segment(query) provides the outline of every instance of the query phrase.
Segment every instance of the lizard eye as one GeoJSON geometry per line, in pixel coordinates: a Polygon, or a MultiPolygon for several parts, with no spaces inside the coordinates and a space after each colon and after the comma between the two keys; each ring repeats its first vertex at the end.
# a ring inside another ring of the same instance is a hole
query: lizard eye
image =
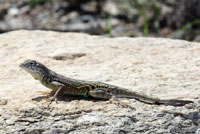
{"type": "Polygon", "coordinates": [[[34,66],[35,64],[35,62],[30,62],[29,64],[30,66],[34,66]]]}
{"type": "Polygon", "coordinates": [[[31,62],[28,64],[32,65],[35,63],[31,62]]]}

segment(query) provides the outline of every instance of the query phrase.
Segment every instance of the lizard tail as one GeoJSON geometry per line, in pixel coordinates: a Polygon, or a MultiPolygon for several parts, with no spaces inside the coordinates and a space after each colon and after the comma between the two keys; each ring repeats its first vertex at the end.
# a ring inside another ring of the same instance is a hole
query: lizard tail
{"type": "Polygon", "coordinates": [[[123,94],[127,97],[124,98],[133,98],[139,101],[149,104],[164,105],[180,106],[182,106],[186,104],[193,103],[195,102],[188,100],[169,99],[162,99],[146,96],[148,95],[143,95],[136,92],[130,91],[126,92],[128,91],[121,91],[121,94],[123,94]]]}
{"type": "Polygon", "coordinates": [[[193,103],[195,102],[188,100],[169,99],[160,99],[146,96],[144,97],[143,95],[139,97],[135,97],[135,99],[145,103],[151,104],[162,105],[167,105],[178,106],[182,106],[186,104],[193,103]]]}
{"type": "Polygon", "coordinates": [[[173,99],[170,99],[166,100],[159,100],[158,103],[160,104],[169,105],[178,106],[182,106],[186,104],[193,103],[195,102],[188,100],[181,100],[173,99]]]}

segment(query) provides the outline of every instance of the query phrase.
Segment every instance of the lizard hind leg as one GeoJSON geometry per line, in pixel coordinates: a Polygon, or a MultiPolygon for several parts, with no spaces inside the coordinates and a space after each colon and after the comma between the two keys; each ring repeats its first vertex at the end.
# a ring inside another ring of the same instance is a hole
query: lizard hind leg
{"type": "Polygon", "coordinates": [[[133,110],[135,110],[135,108],[131,106],[120,101],[116,96],[111,93],[108,92],[107,89],[103,88],[99,88],[89,91],[89,95],[95,98],[105,99],[109,99],[109,102],[114,104],[119,105],[123,107],[129,108],[133,110]]]}
{"type": "Polygon", "coordinates": [[[111,99],[112,97],[113,96],[109,93],[107,91],[105,88],[97,88],[92,90],[91,90],[88,92],[89,96],[94,97],[92,98],[105,99],[111,99]]]}

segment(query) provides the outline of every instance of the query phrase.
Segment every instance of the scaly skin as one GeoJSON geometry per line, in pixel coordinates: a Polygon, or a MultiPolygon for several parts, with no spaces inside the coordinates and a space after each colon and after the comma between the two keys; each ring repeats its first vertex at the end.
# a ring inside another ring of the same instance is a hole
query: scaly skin
{"type": "Polygon", "coordinates": [[[58,74],[51,70],[46,67],[46,66],[39,62],[34,60],[27,60],[20,64],[21,69],[22,68],[29,73],[37,80],[39,80],[42,85],[53,90],[52,92],[55,93],[55,98],[59,94],[71,95],[90,96],[94,98],[107,99],[111,99],[113,96],[119,98],[133,98],[142,102],[150,104],[154,104],[161,105],[159,104],[168,105],[181,106],[189,103],[193,103],[193,101],[187,100],[180,100],[172,99],[164,100],[147,96],[146,95],[142,95],[136,92],[131,91],[127,89],[109,84],[103,83],[102,82],[90,81],[78,80],[66,77],[62,75],[58,74]]]}

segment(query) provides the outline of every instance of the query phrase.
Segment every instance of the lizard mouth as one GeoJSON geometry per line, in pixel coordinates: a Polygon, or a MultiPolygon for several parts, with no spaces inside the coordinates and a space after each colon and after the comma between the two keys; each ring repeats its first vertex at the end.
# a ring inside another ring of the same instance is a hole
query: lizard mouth
{"type": "Polygon", "coordinates": [[[25,63],[21,63],[20,65],[19,63],[19,67],[23,69],[24,70],[29,72],[29,70],[30,69],[26,68],[25,63]]]}
{"type": "Polygon", "coordinates": [[[22,62],[19,66],[19,67],[23,68],[24,66],[22,62]]]}
{"type": "Polygon", "coordinates": [[[23,69],[26,67],[24,67],[24,63],[22,63],[18,66],[23,69]]]}

